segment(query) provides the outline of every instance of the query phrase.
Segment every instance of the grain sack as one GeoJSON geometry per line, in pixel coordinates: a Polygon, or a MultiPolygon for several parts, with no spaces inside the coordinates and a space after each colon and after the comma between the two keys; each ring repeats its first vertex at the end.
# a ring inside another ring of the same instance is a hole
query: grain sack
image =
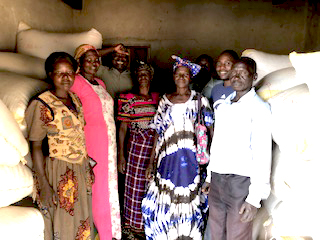
{"type": "Polygon", "coordinates": [[[0,71],[3,71],[12,72],[38,79],[45,79],[46,75],[44,65],[45,60],[41,58],[31,56],[23,54],[8,52],[0,52],[0,71]]]}
{"type": "Polygon", "coordinates": [[[320,60],[320,50],[319,52],[303,53],[299,53],[293,52],[289,54],[289,57],[292,64],[296,71],[296,76],[299,80],[304,82],[308,85],[310,92],[313,96],[312,96],[315,101],[319,102],[318,97],[318,92],[320,88],[320,76],[318,72],[320,60]]]}
{"type": "Polygon", "coordinates": [[[73,56],[75,50],[79,45],[84,44],[90,44],[98,48],[102,48],[102,36],[100,32],[93,28],[88,31],[77,33],[57,33],[42,31],[36,29],[32,29],[31,27],[24,23],[20,22],[18,27],[17,40],[17,52],[45,59],[53,52],[59,51],[63,51],[68,53],[73,56]]]}
{"type": "Polygon", "coordinates": [[[277,163],[273,168],[271,182],[272,180],[272,192],[269,198],[264,202],[264,206],[268,208],[270,215],[272,215],[274,227],[279,231],[278,233],[284,236],[311,236],[315,239],[320,239],[315,237],[317,232],[319,238],[319,231],[314,231],[317,229],[315,222],[318,223],[318,217],[320,213],[320,207],[318,203],[318,184],[320,181],[319,173],[320,165],[319,167],[320,162],[316,160],[304,160],[300,155],[293,152],[289,152],[283,153],[276,148],[272,151],[276,151],[275,155],[277,163]]]}
{"type": "Polygon", "coordinates": [[[301,84],[280,93],[274,96],[268,100],[271,106],[272,116],[271,123],[273,140],[278,144],[279,148],[282,153],[289,154],[299,155],[299,158],[306,160],[314,159],[313,152],[313,144],[314,138],[313,134],[316,128],[319,124],[314,121],[315,109],[311,100],[308,88],[306,84],[301,84]]]}
{"type": "Polygon", "coordinates": [[[38,209],[30,207],[8,206],[9,207],[0,208],[0,223],[1,239],[20,240],[44,240],[44,221],[42,215],[38,209]]]}
{"type": "Polygon", "coordinates": [[[31,98],[37,94],[44,91],[48,88],[49,84],[44,81],[27,77],[19,74],[8,72],[0,72],[0,98],[10,111],[13,115],[14,118],[19,125],[20,129],[26,138],[26,123],[24,118],[24,114],[28,104],[31,98]]]}
{"type": "Polygon", "coordinates": [[[253,49],[247,49],[242,52],[242,57],[249,57],[256,61],[257,67],[257,72],[258,76],[257,80],[253,83],[255,85],[266,75],[277,70],[285,68],[292,67],[292,65],[289,59],[289,55],[282,55],[272,54],[260,51],[253,49]]]}
{"type": "Polygon", "coordinates": [[[256,90],[258,94],[263,100],[267,100],[278,93],[279,93],[285,90],[303,83],[303,82],[299,81],[295,76],[296,75],[295,70],[293,67],[289,67],[291,68],[286,68],[275,71],[268,74],[262,78],[256,86],[256,90]]]}
{"type": "Polygon", "coordinates": [[[24,156],[28,154],[29,149],[27,141],[22,133],[18,124],[15,120],[12,114],[3,102],[0,99],[0,151],[1,155],[0,160],[0,165],[14,166],[18,164],[20,161],[24,161],[24,156]]]}
{"type": "Polygon", "coordinates": [[[21,163],[17,165],[12,167],[1,165],[0,168],[0,207],[4,207],[19,201],[33,192],[33,178],[31,170],[26,166],[21,163]]]}

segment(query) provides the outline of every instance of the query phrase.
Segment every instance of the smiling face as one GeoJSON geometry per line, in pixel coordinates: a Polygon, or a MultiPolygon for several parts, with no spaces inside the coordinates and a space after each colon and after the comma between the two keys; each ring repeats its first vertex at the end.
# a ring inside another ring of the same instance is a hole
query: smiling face
{"type": "Polygon", "coordinates": [[[177,68],[174,74],[174,81],[176,86],[181,88],[189,86],[191,74],[190,73],[190,69],[184,66],[180,66],[182,67],[177,68]]]}
{"type": "Polygon", "coordinates": [[[231,70],[230,77],[231,86],[235,91],[244,93],[249,92],[252,87],[253,82],[257,77],[256,73],[253,73],[248,66],[248,65],[242,62],[237,62],[239,63],[235,63],[231,70]]]}
{"type": "Polygon", "coordinates": [[[223,53],[225,54],[220,55],[217,61],[216,66],[216,71],[219,76],[220,79],[223,80],[228,80],[230,76],[230,72],[234,63],[235,63],[235,59],[229,54],[227,53],[223,53]]]}
{"type": "Polygon", "coordinates": [[[148,70],[144,69],[139,70],[141,69],[139,69],[137,73],[137,78],[139,85],[139,87],[146,87],[150,86],[151,79],[152,77],[151,78],[151,74],[148,70]]]}
{"type": "Polygon", "coordinates": [[[99,56],[97,52],[92,50],[89,50],[89,51],[85,53],[83,57],[81,58],[80,63],[81,64],[80,73],[85,76],[94,76],[98,70],[100,66],[100,61],[99,56]]]}
{"type": "Polygon", "coordinates": [[[113,67],[119,71],[120,72],[122,72],[126,70],[128,66],[129,62],[128,57],[128,55],[121,54],[117,53],[116,52],[113,56],[112,63],[113,67]]]}
{"type": "Polygon", "coordinates": [[[75,76],[75,72],[71,63],[64,59],[62,59],[58,61],[53,65],[53,71],[49,73],[49,77],[52,79],[55,90],[58,93],[64,93],[70,90],[74,82],[75,76]]]}

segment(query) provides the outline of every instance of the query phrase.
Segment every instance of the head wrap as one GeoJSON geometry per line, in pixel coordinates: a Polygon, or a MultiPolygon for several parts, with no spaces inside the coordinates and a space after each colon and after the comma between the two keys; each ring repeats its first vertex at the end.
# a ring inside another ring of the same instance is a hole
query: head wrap
{"type": "Polygon", "coordinates": [[[77,48],[75,51],[74,57],[77,61],[79,64],[79,59],[80,59],[82,55],[91,50],[91,51],[95,51],[98,55],[99,57],[100,55],[98,51],[94,46],[87,44],[83,44],[78,47],[77,48]]]}
{"type": "Polygon", "coordinates": [[[191,75],[193,77],[197,75],[200,71],[201,70],[201,66],[197,64],[191,62],[191,61],[184,59],[183,59],[174,55],[172,56],[175,60],[175,63],[173,65],[173,70],[176,71],[176,69],[182,66],[186,67],[190,69],[191,75]]]}
{"type": "Polygon", "coordinates": [[[149,64],[142,61],[140,61],[136,64],[138,64],[136,68],[135,73],[137,76],[138,71],[144,69],[142,70],[147,70],[150,74],[151,75],[151,79],[153,78],[154,72],[154,68],[149,64]]]}

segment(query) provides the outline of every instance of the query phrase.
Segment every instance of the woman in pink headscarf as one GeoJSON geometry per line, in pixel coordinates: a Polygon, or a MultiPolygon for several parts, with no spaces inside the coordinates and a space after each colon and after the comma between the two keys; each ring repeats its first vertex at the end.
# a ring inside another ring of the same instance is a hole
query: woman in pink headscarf
{"type": "MultiPolygon", "coordinates": [[[[79,64],[78,73],[75,78],[74,84],[70,90],[74,92],[78,95],[83,105],[84,117],[86,122],[85,129],[86,145],[89,156],[97,162],[96,166],[94,167],[95,181],[92,188],[92,208],[94,222],[98,232],[100,240],[121,239],[121,232],[120,215],[118,191],[117,174],[116,129],[114,119],[114,104],[113,99],[106,90],[103,81],[95,77],[95,75],[100,65],[100,55],[96,48],[90,45],[86,44],[78,47],[75,52],[75,58],[79,64]]],[[[120,52],[122,45],[118,45],[113,49],[120,52]]]]}

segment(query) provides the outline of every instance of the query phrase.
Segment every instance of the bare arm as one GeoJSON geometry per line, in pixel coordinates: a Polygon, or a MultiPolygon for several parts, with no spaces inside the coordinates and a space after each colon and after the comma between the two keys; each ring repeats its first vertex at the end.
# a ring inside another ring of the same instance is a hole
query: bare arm
{"type": "Polygon", "coordinates": [[[30,141],[31,147],[31,151],[34,169],[36,175],[39,182],[40,192],[40,201],[44,206],[48,207],[52,207],[57,205],[57,198],[56,194],[50,185],[48,181],[47,175],[46,175],[44,158],[42,150],[42,141],[30,141]]]}
{"type": "Polygon", "coordinates": [[[119,154],[118,171],[123,174],[124,174],[126,169],[126,165],[125,150],[125,138],[127,133],[128,125],[126,122],[121,122],[119,130],[119,154]]]}
{"type": "Polygon", "coordinates": [[[118,45],[114,46],[108,48],[98,49],[98,51],[100,55],[100,56],[104,56],[114,51],[121,54],[129,55],[129,53],[125,51],[125,48],[123,44],[116,44],[118,45]]]}
{"type": "Polygon", "coordinates": [[[155,171],[155,167],[157,163],[156,162],[156,147],[159,135],[157,134],[159,133],[156,133],[154,139],[153,147],[152,150],[150,158],[150,161],[146,171],[146,176],[147,180],[151,180],[155,171]]]}

